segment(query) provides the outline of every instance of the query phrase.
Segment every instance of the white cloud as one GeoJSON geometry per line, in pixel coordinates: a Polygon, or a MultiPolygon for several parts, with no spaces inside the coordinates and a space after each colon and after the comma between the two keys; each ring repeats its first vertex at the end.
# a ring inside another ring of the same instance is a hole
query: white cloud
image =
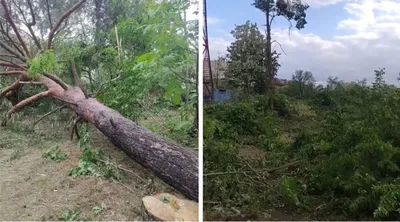
{"type": "Polygon", "coordinates": [[[209,45],[211,58],[218,58],[218,56],[225,56],[227,53],[226,49],[230,45],[233,40],[233,38],[231,37],[220,37],[218,38],[209,38],[209,45]]]}
{"type": "MultiPolygon", "coordinates": [[[[292,31],[289,38],[287,29],[273,29],[273,38],[281,43],[287,55],[282,54],[280,58],[281,67],[278,76],[281,78],[290,78],[295,69],[311,70],[317,81],[325,81],[330,76],[337,76],[341,79],[347,81],[362,80],[365,76],[369,80],[373,80],[374,70],[380,68],[386,68],[387,73],[386,78],[387,82],[393,83],[397,83],[397,76],[400,71],[399,53],[400,49],[400,0],[348,0],[345,4],[345,9],[351,17],[343,19],[336,28],[346,30],[348,34],[340,36],[335,36],[331,39],[324,39],[317,35],[310,33],[303,34],[297,31],[292,31]]],[[[226,47],[233,40],[223,37],[219,38],[215,38],[216,42],[212,43],[215,39],[210,39],[210,43],[211,51],[220,51],[226,54],[226,47]]],[[[279,45],[273,45],[274,49],[280,51],[279,45]]],[[[216,58],[215,53],[211,57],[216,58]]]]}
{"type": "Polygon", "coordinates": [[[336,4],[347,0],[304,0],[302,1],[306,3],[312,7],[318,7],[331,5],[336,4]]]}
{"type": "Polygon", "coordinates": [[[215,17],[211,17],[207,16],[207,24],[210,25],[216,24],[221,22],[221,20],[220,19],[215,17]]]}

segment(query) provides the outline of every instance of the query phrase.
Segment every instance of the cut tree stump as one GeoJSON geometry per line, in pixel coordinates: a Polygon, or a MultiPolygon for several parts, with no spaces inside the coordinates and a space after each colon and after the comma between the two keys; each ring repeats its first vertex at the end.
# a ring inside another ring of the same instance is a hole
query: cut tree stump
{"type": "Polygon", "coordinates": [[[153,196],[147,196],[142,199],[145,210],[147,215],[146,220],[169,221],[198,221],[198,203],[188,200],[181,199],[173,195],[166,193],[160,193],[153,196]]]}

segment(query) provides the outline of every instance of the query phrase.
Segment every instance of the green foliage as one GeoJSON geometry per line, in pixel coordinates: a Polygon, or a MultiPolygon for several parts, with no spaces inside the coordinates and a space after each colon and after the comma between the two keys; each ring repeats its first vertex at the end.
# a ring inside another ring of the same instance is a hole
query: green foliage
{"type": "MultiPolygon", "coordinates": [[[[224,140],[219,142],[215,141],[208,141],[204,148],[204,168],[207,169],[206,172],[218,172],[233,171],[237,168],[239,163],[237,156],[238,151],[236,146],[231,142],[224,140]]],[[[205,198],[215,201],[220,201],[224,203],[236,205],[242,203],[241,198],[242,194],[238,192],[240,186],[238,180],[239,180],[237,175],[231,175],[227,174],[216,177],[213,176],[209,177],[204,177],[204,181],[205,189],[204,187],[205,195],[204,193],[205,198]]]]}
{"type": "Polygon", "coordinates": [[[74,221],[78,220],[78,216],[81,212],[80,208],[76,208],[73,210],[67,211],[62,213],[62,214],[59,218],[59,220],[64,221],[74,221]]]}
{"type": "Polygon", "coordinates": [[[97,205],[92,208],[93,211],[95,215],[99,215],[100,214],[106,209],[106,205],[102,202],[102,203],[97,205]]]}
{"type": "MultiPolygon", "coordinates": [[[[108,60],[102,60],[107,64],[112,64],[103,67],[111,68],[116,67],[108,72],[121,73],[119,78],[100,99],[108,105],[121,111],[125,115],[133,118],[140,116],[142,107],[135,100],[146,98],[155,89],[164,91],[164,96],[160,98],[158,94],[153,94],[161,103],[163,98],[172,105],[181,105],[181,96],[187,91],[194,88],[195,75],[193,75],[196,68],[195,63],[195,58],[192,53],[189,45],[188,36],[192,31],[187,22],[182,20],[181,14],[186,9],[187,5],[176,1],[164,1],[157,3],[154,1],[143,1],[142,3],[147,9],[140,14],[140,16],[127,18],[119,22],[118,27],[118,35],[119,39],[123,39],[123,55],[118,55],[118,50],[114,47],[110,47],[103,51],[102,58],[108,60]],[[187,32],[182,32],[185,28],[187,32]]],[[[116,42],[115,33],[110,33],[110,42],[116,42]]],[[[193,107],[192,103],[186,105],[193,107]]]]}
{"type": "Polygon", "coordinates": [[[292,20],[296,22],[296,29],[300,29],[304,28],[305,24],[307,24],[306,19],[306,10],[310,7],[299,0],[293,0],[289,3],[285,0],[254,0],[253,6],[259,9],[264,13],[269,15],[274,14],[278,16],[282,16],[288,20],[288,22],[292,20]],[[268,4],[269,1],[269,6],[268,4]]]}
{"type": "Polygon", "coordinates": [[[46,159],[50,159],[56,162],[60,162],[66,159],[67,155],[62,153],[59,147],[60,146],[54,146],[54,147],[44,153],[43,153],[42,157],[46,159]]]}
{"type": "Polygon", "coordinates": [[[298,195],[298,190],[297,183],[296,179],[285,176],[282,176],[278,187],[280,192],[288,203],[298,206],[300,205],[300,201],[298,195]]]}
{"type": "Polygon", "coordinates": [[[41,75],[46,72],[54,72],[58,67],[55,54],[54,54],[53,50],[50,49],[27,61],[28,69],[28,76],[31,78],[35,79],[41,75]]]}
{"type": "Polygon", "coordinates": [[[115,166],[112,162],[106,159],[106,157],[101,149],[93,149],[91,146],[91,141],[89,132],[87,130],[87,125],[83,125],[80,132],[84,132],[82,137],[79,142],[80,147],[83,149],[83,153],[79,159],[77,168],[70,169],[67,174],[74,177],[79,176],[88,176],[103,177],[108,179],[120,181],[123,175],[120,169],[115,166]]]}
{"type": "Polygon", "coordinates": [[[294,74],[292,76],[292,80],[289,84],[287,91],[291,94],[291,96],[299,98],[310,97],[314,90],[315,84],[315,80],[311,72],[310,71],[296,70],[294,74]]]}
{"type": "MultiPolygon", "coordinates": [[[[246,94],[260,93],[264,93],[266,89],[265,85],[266,81],[265,68],[264,62],[265,58],[265,39],[259,30],[256,24],[252,24],[248,20],[245,24],[234,27],[236,29],[230,32],[236,40],[228,47],[227,64],[227,77],[231,86],[239,88],[246,94]]],[[[274,67],[274,75],[276,74],[280,65],[277,61],[280,55],[275,52],[272,52],[272,56],[274,67]]]]}
{"type": "MultiPolygon", "coordinates": [[[[272,164],[281,166],[289,162],[303,160],[307,163],[294,169],[289,167],[280,172],[271,173],[266,181],[274,184],[286,203],[301,209],[307,209],[315,204],[326,203],[326,207],[320,214],[329,213],[345,214],[352,219],[370,218],[389,220],[399,219],[399,206],[400,140],[399,132],[400,100],[400,89],[386,84],[384,80],[385,69],[375,70],[375,81],[369,86],[365,81],[346,83],[335,78],[330,78],[326,87],[310,87],[308,95],[301,98],[287,93],[283,90],[287,96],[280,95],[278,91],[264,96],[254,96],[243,98],[239,103],[205,105],[204,137],[205,141],[204,155],[205,159],[205,172],[236,171],[241,170],[248,165],[237,154],[237,149],[243,149],[243,145],[250,143],[267,151],[265,162],[250,163],[253,168],[270,169],[272,164]],[[307,104],[315,113],[307,117],[303,115],[304,110],[298,109],[300,103],[307,104]],[[291,137],[284,144],[281,139],[283,135],[291,137]],[[289,111],[289,117],[282,114],[287,107],[289,111]],[[243,136],[251,137],[249,142],[243,136]]],[[[246,181],[246,177],[240,177],[241,181],[235,176],[222,175],[206,181],[211,184],[205,186],[205,195],[209,199],[223,202],[226,207],[234,205],[243,210],[248,203],[245,197],[254,195],[253,202],[265,201],[265,195],[271,198],[271,193],[260,193],[261,185],[249,184],[256,187],[246,189],[240,182],[246,181]],[[241,194],[235,194],[229,187],[241,194]]],[[[256,204],[252,207],[261,206],[261,204],[256,204]]]]}

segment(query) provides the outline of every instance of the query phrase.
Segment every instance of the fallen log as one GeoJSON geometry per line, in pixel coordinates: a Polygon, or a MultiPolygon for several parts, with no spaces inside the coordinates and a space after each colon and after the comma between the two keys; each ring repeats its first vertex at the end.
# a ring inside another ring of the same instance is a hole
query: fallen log
{"type": "Polygon", "coordinates": [[[100,103],[96,99],[90,98],[77,101],[75,101],[77,105],[76,110],[77,114],[82,118],[93,124],[97,128],[116,146],[122,150],[135,161],[150,169],[162,180],[176,189],[189,198],[194,200],[198,200],[198,160],[197,153],[192,149],[182,147],[172,142],[166,141],[150,131],[138,125],[134,122],[124,117],[116,111],[109,108],[100,103]]]}
{"type": "MultiPolygon", "coordinates": [[[[54,75],[50,73],[42,73],[32,79],[28,73],[28,65],[20,65],[18,68],[9,62],[0,64],[0,66],[15,68],[14,72],[0,72],[0,76],[16,75],[20,77],[17,81],[4,89],[0,93],[1,98],[16,92],[26,81],[31,81],[44,86],[47,90],[20,101],[16,101],[12,108],[8,112],[8,116],[3,122],[5,125],[9,117],[21,109],[43,98],[50,97],[60,100],[68,107],[77,113],[78,117],[92,124],[102,132],[113,144],[119,148],[134,160],[153,171],[155,175],[190,199],[194,200],[198,200],[198,154],[192,149],[183,147],[175,143],[166,140],[146,129],[138,125],[131,120],[124,117],[118,112],[104,105],[94,98],[90,98],[80,86],[77,78],[74,86],[70,86],[54,75]]],[[[27,47],[23,47],[24,51],[24,55],[20,54],[17,50],[0,39],[0,46],[11,54],[23,62],[28,61],[32,54],[27,47]]],[[[48,45],[47,50],[52,48],[52,40],[54,33],[65,19],[86,0],[80,0],[70,9],[64,13],[49,34],[48,45]]],[[[12,20],[5,0],[0,0],[7,21],[14,28],[14,32],[18,33],[18,30],[12,20]]],[[[25,46],[25,42],[22,38],[18,38],[19,45],[25,46]]],[[[76,70],[73,69],[73,74],[76,75],[76,70]]]]}

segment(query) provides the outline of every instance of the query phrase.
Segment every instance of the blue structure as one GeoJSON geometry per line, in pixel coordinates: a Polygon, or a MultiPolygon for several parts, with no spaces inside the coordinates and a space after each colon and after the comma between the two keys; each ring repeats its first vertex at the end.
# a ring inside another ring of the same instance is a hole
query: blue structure
{"type": "Polygon", "coordinates": [[[231,90],[223,89],[215,89],[212,94],[212,98],[213,102],[227,102],[232,99],[233,95],[232,91],[231,90]]]}

